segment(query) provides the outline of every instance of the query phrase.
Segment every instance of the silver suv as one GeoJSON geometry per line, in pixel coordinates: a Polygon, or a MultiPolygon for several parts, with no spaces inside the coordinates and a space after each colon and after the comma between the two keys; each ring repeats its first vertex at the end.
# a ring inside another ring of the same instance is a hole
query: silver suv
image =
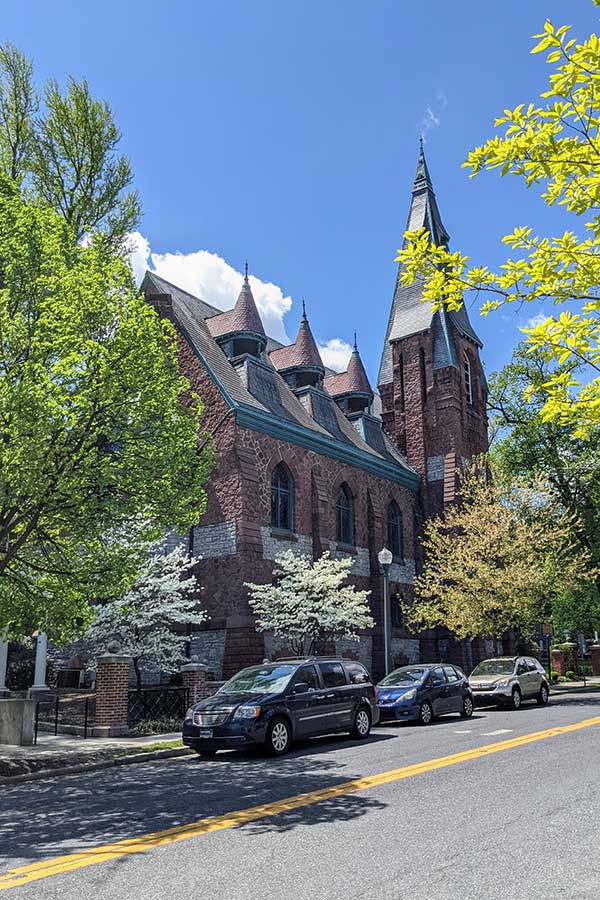
{"type": "Polygon", "coordinates": [[[516,710],[520,708],[522,701],[534,699],[541,705],[548,703],[549,687],[544,668],[537,659],[523,656],[516,657],[501,657],[484,660],[474,669],[469,678],[469,683],[476,706],[489,705],[507,705],[516,710]]]}

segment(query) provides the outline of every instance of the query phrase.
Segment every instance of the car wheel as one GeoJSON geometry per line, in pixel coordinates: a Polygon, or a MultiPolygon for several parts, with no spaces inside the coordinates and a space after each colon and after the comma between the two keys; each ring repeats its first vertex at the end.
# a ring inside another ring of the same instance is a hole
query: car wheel
{"type": "Polygon", "coordinates": [[[419,720],[420,724],[425,725],[429,725],[433,718],[433,710],[431,705],[428,701],[424,701],[421,705],[419,713],[419,720]]]}
{"type": "Polygon", "coordinates": [[[369,735],[371,728],[371,716],[369,711],[366,707],[362,706],[356,712],[352,728],[350,732],[351,737],[358,739],[366,739],[369,735]]]}
{"type": "Polygon", "coordinates": [[[549,693],[547,685],[542,684],[540,691],[537,697],[537,703],[540,705],[547,705],[549,698],[549,693]]]}
{"type": "Polygon", "coordinates": [[[468,718],[473,715],[474,707],[472,697],[466,694],[463,701],[463,709],[460,714],[462,718],[468,718]]]}
{"type": "Polygon", "coordinates": [[[513,710],[517,710],[521,708],[522,698],[519,689],[514,688],[511,695],[510,706],[513,710]]]}
{"type": "Polygon", "coordinates": [[[283,718],[277,717],[272,720],[268,726],[265,744],[265,747],[269,755],[278,756],[285,754],[289,749],[291,742],[291,731],[289,723],[283,718]]]}

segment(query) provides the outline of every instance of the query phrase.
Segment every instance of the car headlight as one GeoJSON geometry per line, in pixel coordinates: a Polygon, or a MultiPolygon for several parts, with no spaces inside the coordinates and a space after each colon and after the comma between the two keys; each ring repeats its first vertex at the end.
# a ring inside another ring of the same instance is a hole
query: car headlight
{"type": "Polygon", "coordinates": [[[504,678],[498,680],[494,682],[494,687],[505,686],[509,685],[510,679],[508,678],[504,678]]]}
{"type": "Polygon", "coordinates": [[[416,688],[413,688],[402,694],[400,698],[402,700],[411,700],[415,698],[417,693],[416,688]]]}
{"type": "Polygon", "coordinates": [[[185,715],[185,719],[190,721],[193,717],[193,707],[189,707],[186,712],[185,715]]]}
{"type": "Polygon", "coordinates": [[[261,707],[259,706],[239,706],[235,712],[234,717],[235,718],[249,719],[256,718],[260,715],[261,707]]]}

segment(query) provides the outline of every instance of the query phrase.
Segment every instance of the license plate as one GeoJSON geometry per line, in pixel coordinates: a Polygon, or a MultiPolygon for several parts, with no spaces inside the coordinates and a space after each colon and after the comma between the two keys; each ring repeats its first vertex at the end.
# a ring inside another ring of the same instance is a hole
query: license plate
{"type": "Polygon", "coordinates": [[[213,730],[210,728],[201,728],[198,733],[199,738],[212,738],[213,734],[213,730]]]}

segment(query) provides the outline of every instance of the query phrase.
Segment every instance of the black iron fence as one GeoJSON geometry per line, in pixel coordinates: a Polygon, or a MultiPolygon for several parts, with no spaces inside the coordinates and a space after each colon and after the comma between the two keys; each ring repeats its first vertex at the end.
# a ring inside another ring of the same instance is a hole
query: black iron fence
{"type": "Polygon", "coordinates": [[[80,692],[74,691],[67,693],[58,692],[45,699],[40,699],[36,702],[34,728],[34,743],[37,744],[39,732],[55,734],[61,733],[77,735],[86,739],[91,736],[95,720],[96,701],[94,692],[80,692]]]}
{"type": "Polygon", "coordinates": [[[182,687],[174,687],[164,688],[158,687],[129,692],[128,713],[128,723],[130,727],[137,725],[146,720],[175,719],[183,720],[186,711],[189,705],[189,691],[182,687]]]}

